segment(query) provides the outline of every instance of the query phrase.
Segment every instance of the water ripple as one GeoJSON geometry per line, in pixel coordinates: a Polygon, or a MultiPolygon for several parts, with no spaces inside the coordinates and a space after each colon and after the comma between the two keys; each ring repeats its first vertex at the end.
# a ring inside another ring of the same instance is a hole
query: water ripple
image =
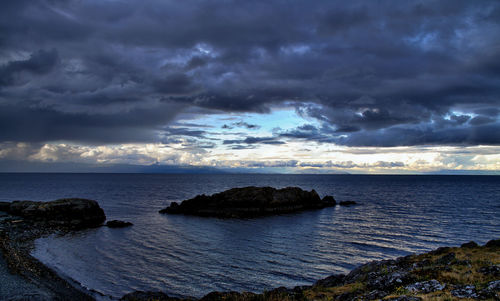
{"type": "Polygon", "coordinates": [[[37,240],[33,255],[86,287],[117,297],[133,290],[162,290],[173,296],[201,296],[213,290],[261,291],[275,287],[308,284],[334,273],[345,273],[360,264],[376,259],[388,259],[416,252],[424,252],[443,245],[455,245],[471,240],[483,243],[500,235],[500,219],[498,212],[500,201],[500,177],[472,176],[376,176],[254,175],[77,175],[47,175],[18,174],[14,175],[0,175],[0,200],[22,199],[45,200],[74,196],[97,199],[110,219],[131,220],[134,227],[123,229],[98,228],[65,236],[53,236],[37,240]],[[189,198],[201,193],[210,194],[229,188],[249,185],[282,187],[293,186],[316,190],[320,195],[333,194],[338,201],[355,200],[360,206],[327,208],[322,210],[255,219],[237,220],[161,215],[156,212],[171,202],[189,198]]]}

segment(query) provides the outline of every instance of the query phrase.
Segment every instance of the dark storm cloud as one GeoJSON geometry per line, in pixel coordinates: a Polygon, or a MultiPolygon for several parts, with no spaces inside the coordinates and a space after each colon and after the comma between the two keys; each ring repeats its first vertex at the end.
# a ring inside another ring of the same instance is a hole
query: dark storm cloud
{"type": "MultiPolygon", "coordinates": [[[[273,106],[291,102],[304,117],[317,119],[322,125],[318,128],[300,128],[283,132],[264,143],[283,143],[278,138],[299,139],[362,146],[385,146],[431,144],[500,144],[497,133],[500,102],[500,57],[498,47],[500,32],[500,3],[496,1],[418,1],[235,1],[41,1],[7,1],[0,12],[0,140],[38,142],[58,140],[93,143],[109,143],[158,141],[176,133],[165,131],[165,127],[182,110],[193,106],[230,112],[269,112],[273,106]]],[[[236,145],[257,143],[242,138],[236,145]]]]}
{"type": "Polygon", "coordinates": [[[490,117],[482,116],[477,116],[473,118],[469,121],[469,124],[474,125],[480,125],[485,124],[492,123],[496,121],[496,119],[490,117]]]}
{"type": "Polygon", "coordinates": [[[241,127],[249,129],[258,129],[261,127],[258,125],[254,124],[250,124],[246,122],[241,121],[239,122],[233,123],[235,126],[240,127],[241,127]]]}
{"type": "Polygon", "coordinates": [[[474,112],[474,113],[482,115],[490,116],[491,117],[495,117],[499,115],[500,113],[500,109],[498,108],[482,108],[484,109],[479,109],[474,112]]]}
{"type": "Polygon", "coordinates": [[[336,143],[350,146],[403,146],[426,145],[500,145],[500,124],[478,126],[457,128],[435,129],[431,127],[423,128],[403,128],[399,127],[382,130],[384,132],[374,131],[368,131],[355,133],[346,137],[340,137],[334,140],[336,143]]]}
{"type": "Polygon", "coordinates": [[[174,74],[169,75],[164,78],[155,80],[153,84],[156,91],[160,93],[179,94],[189,94],[196,90],[196,88],[193,84],[188,76],[182,73],[174,74]]]}
{"type": "Polygon", "coordinates": [[[21,136],[23,141],[34,142],[57,141],[80,141],[90,143],[148,142],[159,139],[151,129],[158,124],[166,122],[172,117],[165,106],[153,109],[135,109],[125,113],[94,114],[80,113],[65,113],[49,108],[26,108],[18,106],[0,106],[0,141],[18,141],[21,136]]]}
{"type": "Polygon", "coordinates": [[[451,115],[449,119],[459,124],[462,124],[470,120],[471,118],[470,116],[466,115],[451,115]]]}
{"type": "Polygon", "coordinates": [[[258,129],[261,127],[258,125],[254,124],[250,124],[246,122],[242,121],[238,121],[240,122],[236,122],[229,124],[231,125],[225,124],[220,128],[225,129],[234,129],[235,127],[239,127],[249,129],[258,129]]]}
{"type": "Polygon", "coordinates": [[[302,139],[318,141],[320,142],[326,140],[324,139],[329,139],[330,135],[325,135],[322,130],[310,124],[299,126],[297,128],[285,131],[277,131],[279,137],[298,139],[302,139]]]}
{"type": "Polygon", "coordinates": [[[15,77],[20,77],[20,72],[26,72],[31,73],[37,75],[45,74],[52,70],[58,61],[58,56],[57,51],[53,50],[50,51],[40,50],[31,55],[29,59],[25,60],[21,60],[11,61],[6,64],[0,68],[0,88],[3,86],[11,85],[15,83],[15,77]]]}
{"type": "Polygon", "coordinates": [[[242,145],[236,144],[238,145],[234,145],[230,146],[230,149],[235,150],[254,149],[257,147],[253,145],[242,145]]]}
{"type": "Polygon", "coordinates": [[[279,130],[274,133],[276,139],[283,138],[296,139],[321,143],[333,143],[341,145],[363,147],[383,147],[429,145],[500,145],[500,123],[493,123],[488,117],[475,122],[479,117],[472,118],[468,124],[464,123],[471,118],[463,118],[457,117],[458,121],[446,121],[445,125],[429,125],[418,127],[409,127],[401,126],[382,129],[348,132],[344,132],[328,127],[316,127],[312,125],[305,125],[286,131],[279,130]],[[464,124],[459,127],[455,126],[457,124],[464,124]]]}
{"type": "Polygon", "coordinates": [[[205,138],[206,131],[202,130],[195,130],[185,127],[186,128],[180,127],[168,127],[164,129],[163,128],[164,133],[170,136],[187,136],[199,138],[205,138]]]}
{"type": "Polygon", "coordinates": [[[224,139],[223,144],[227,145],[228,144],[279,144],[285,144],[285,142],[279,140],[275,137],[255,137],[249,136],[244,139],[238,140],[225,140],[224,139]]]}

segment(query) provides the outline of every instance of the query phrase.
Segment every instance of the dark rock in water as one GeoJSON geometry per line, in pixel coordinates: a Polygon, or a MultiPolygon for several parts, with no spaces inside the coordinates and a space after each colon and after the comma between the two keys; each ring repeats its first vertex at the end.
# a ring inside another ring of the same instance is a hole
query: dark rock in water
{"type": "Polygon", "coordinates": [[[96,201],[76,198],[63,199],[47,202],[23,201],[15,201],[10,204],[7,212],[11,214],[23,217],[27,219],[42,221],[54,226],[62,226],[78,228],[83,227],[93,227],[101,225],[106,219],[104,212],[96,201]]]}
{"type": "Polygon", "coordinates": [[[153,292],[147,291],[149,292],[141,291],[134,291],[136,292],[129,293],[123,296],[120,300],[125,301],[157,301],[155,300],[162,301],[167,301],[180,300],[180,299],[172,297],[170,297],[166,294],[161,292],[153,292]]]}
{"type": "Polygon", "coordinates": [[[270,187],[245,187],[243,188],[235,188],[209,196],[203,195],[199,195],[191,199],[183,201],[181,204],[174,202],[167,208],[160,210],[160,213],[183,214],[202,216],[210,216],[230,218],[252,217],[286,213],[310,209],[319,209],[335,205],[335,199],[325,197],[322,201],[317,193],[313,190],[309,192],[297,187],[289,187],[281,189],[277,189],[270,187]]]}
{"type": "Polygon", "coordinates": [[[470,242],[462,244],[461,247],[462,248],[474,248],[478,247],[478,244],[476,242],[472,241],[470,241],[470,242]]]}
{"type": "Polygon", "coordinates": [[[485,245],[487,247],[500,247],[500,239],[496,239],[498,240],[492,240],[488,241],[485,245]]]}
{"type": "Polygon", "coordinates": [[[117,220],[111,220],[106,223],[106,226],[110,228],[121,228],[130,226],[134,225],[130,222],[123,221],[117,220]]]}
{"type": "Polygon", "coordinates": [[[328,196],[323,197],[322,201],[325,203],[333,204],[332,205],[332,206],[336,205],[336,201],[333,196],[326,195],[328,196]]]}
{"type": "Polygon", "coordinates": [[[342,206],[348,206],[354,205],[358,204],[354,201],[342,201],[338,204],[342,206]]]}

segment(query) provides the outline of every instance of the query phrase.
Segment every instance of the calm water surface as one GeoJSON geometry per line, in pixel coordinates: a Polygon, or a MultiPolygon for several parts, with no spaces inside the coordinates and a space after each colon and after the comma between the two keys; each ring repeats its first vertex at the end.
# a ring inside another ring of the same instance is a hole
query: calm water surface
{"type": "Polygon", "coordinates": [[[80,197],[98,200],[110,219],[120,219],[133,222],[134,226],[123,229],[98,228],[63,236],[51,236],[37,240],[33,255],[62,274],[75,280],[84,286],[110,296],[117,297],[134,290],[160,290],[175,296],[201,296],[214,290],[260,291],[280,286],[305,285],[334,273],[344,273],[361,264],[376,259],[392,258],[411,253],[427,251],[443,245],[456,245],[472,240],[483,243],[490,239],[500,237],[500,176],[393,176],[327,175],[155,175],[133,174],[0,174],[0,200],[28,199],[46,201],[64,197],[80,197]],[[234,187],[251,186],[298,186],[306,190],[314,189],[322,196],[330,193],[339,201],[352,200],[359,202],[358,206],[328,208],[321,210],[254,219],[221,219],[163,215],[157,212],[173,201],[179,201],[202,193],[210,194],[234,187]]]}

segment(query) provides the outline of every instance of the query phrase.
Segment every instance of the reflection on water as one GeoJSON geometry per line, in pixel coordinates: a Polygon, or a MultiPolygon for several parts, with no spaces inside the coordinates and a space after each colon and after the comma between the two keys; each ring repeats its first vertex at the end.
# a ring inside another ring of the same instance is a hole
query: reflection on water
{"type": "Polygon", "coordinates": [[[98,228],[60,237],[53,236],[37,240],[34,256],[86,286],[109,295],[120,296],[133,290],[162,290],[171,295],[200,296],[214,290],[260,291],[276,287],[308,284],[334,273],[345,273],[361,263],[376,259],[392,258],[414,252],[422,252],[444,245],[455,245],[471,240],[482,243],[500,235],[500,219],[498,215],[500,204],[500,177],[378,176],[243,175],[18,175],[1,179],[0,199],[26,199],[45,200],[73,196],[97,199],[110,219],[121,219],[134,222],[134,226],[122,229],[98,228]],[[282,187],[299,186],[305,189],[316,189],[320,195],[331,194],[338,200],[356,200],[359,206],[328,208],[321,210],[254,219],[223,219],[162,215],[156,212],[173,201],[185,199],[200,193],[210,194],[230,188],[250,185],[282,187]]]}

